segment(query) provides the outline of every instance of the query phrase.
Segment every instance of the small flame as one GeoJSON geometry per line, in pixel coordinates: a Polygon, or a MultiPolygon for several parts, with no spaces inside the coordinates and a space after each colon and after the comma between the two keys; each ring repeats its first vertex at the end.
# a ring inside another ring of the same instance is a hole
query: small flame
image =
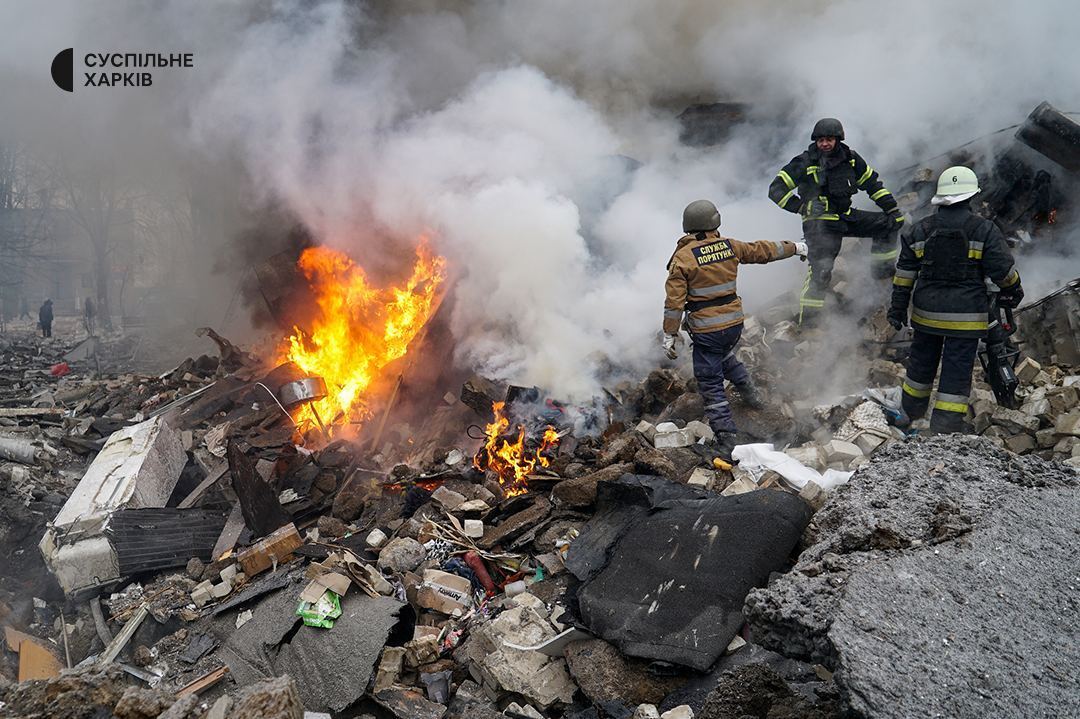
{"type": "Polygon", "coordinates": [[[341,251],[319,246],[305,249],[298,262],[314,293],[318,310],[309,334],[297,327],[279,348],[279,361],[292,361],[309,375],[322,377],[328,386],[329,395],[313,404],[321,419],[332,424],[344,423],[352,415],[360,421],[371,415],[365,400],[365,392],[387,364],[405,355],[409,345],[429,319],[435,308],[437,290],[445,278],[446,260],[428,250],[426,238],[421,238],[411,275],[400,287],[374,288],[362,268],[341,251]]]}
{"type": "Polygon", "coordinates": [[[558,446],[559,440],[557,431],[551,425],[546,428],[539,447],[534,450],[528,447],[525,440],[526,431],[524,425],[518,425],[516,437],[512,443],[504,437],[511,423],[504,413],[505,402],[494,402],[493,407],[494,421],[484,427],[487,440],[484,447],[479,450],[473,460],[473,464],[477,469],[484,470],[490,469],[497,473],[500,484],[506,497],[516,496],[528,492],[527,478],[534,470],[537,464],[547,468],[551,462],[548,452],[558,446]]]}

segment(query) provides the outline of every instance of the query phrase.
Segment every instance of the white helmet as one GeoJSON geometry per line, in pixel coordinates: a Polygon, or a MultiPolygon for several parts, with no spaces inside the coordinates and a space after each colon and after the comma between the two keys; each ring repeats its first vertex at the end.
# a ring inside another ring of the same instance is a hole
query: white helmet
{"type": "Polygon", "coordinates": [[[971,169],[963,166],[954,166],[945,170],[939,177],[936,194],[931,201],[933,205],[951,205],[971,198],[980,191],[977,176],[971,169]]]}

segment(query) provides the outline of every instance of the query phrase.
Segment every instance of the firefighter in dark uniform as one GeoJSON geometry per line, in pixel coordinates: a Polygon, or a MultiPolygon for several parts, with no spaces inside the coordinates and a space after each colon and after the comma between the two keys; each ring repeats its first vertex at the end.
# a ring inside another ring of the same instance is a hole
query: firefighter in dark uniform
{"type": "Polygon", "coordinates": [[[914,334],[905,380],[902,386],[902,407],[909,420],[925,416],[940,362],[941,370],[930,425],[933,432],[964,432],[972,377],[979,340],[988,333],[989,296],[986,277],[1000,288],[998,304],[1003,307],[1018,307],[1023,295],[1019,277],[1003,234],[993,222],[972,213],[969,200],[980,191],[975,173],[968,168],[959,166],[946,169],[939,178],[937,193],[931,202],[939,207],[936,213],[916,223],[903,237],[894,275],[889,321],[896,330],[907,324],[909,301],[911,305],[910,319],[914,334]]]}
{"type": "Polygon", "coordinates": [[[725,379],[732,382],[744,402],[753,407],[762,407],[763,401],[746,368],[735,356],[735,349],[741,335],[744,319],[743,306],[735,288],[740,263],[766,263],[796,255],[806,258],[807,247],[803,242],[775,241],[742,242],[721,236],[717,231],[721,221],[716,205],[706,200],[697,200],[686,207],[683,216],[683,229],[686,234],[680,239],[669,262],[663,325],[663,347],[669,358],[675,359],[677,355],[675,347],[681,323],[688,331],[692,340],[694,374],[704,400],[706,417],[716,436],[718,451],[728,459],[734,446],[736,428],[724,386],[725,379]]]}
{"type": "Polygon", "coordinates": [[[871,237],[871,264],[873,277],[884,279],[890,276],[897,256],[896,236],[904,219],[892,194],[883,185],[877,172],[856,152],[844,143],[844,130],[839,120],[825,117],[814,125],[809,148],[784,166],[769,186],[769,197],[783,209],[802,216],[804,240],[808,243],[810,268],[800,297],[799,324],[811,324],[824,307],[826,295],[830,288],[834,264],[844,237],[871,237]],[[865,191],[883,212],[868,212],[852,208],[852,197],[859,191],[865,191]]]}

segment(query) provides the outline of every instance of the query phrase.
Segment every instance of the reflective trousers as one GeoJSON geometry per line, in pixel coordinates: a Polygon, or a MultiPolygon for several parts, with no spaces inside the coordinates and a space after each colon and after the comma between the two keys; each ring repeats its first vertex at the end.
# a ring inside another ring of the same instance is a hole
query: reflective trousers
{"type": "Polygon", "coordinates": [[[799,323],[812,320],[824,307],[826,295],[832,284],[832,275],[836,258],[839,254],[844,237],[871,237],[871,273],[876,278],[891,277],[898,254],[897,239],[897,224],[892,216],[883,213],[850,209],[837,220],[806,220],[803,224],[804,239],[808,247],[809,270],[800,296],[799,323]]]}
{"type": "Polygon", "coordinates": [[[703,395],[705,416],[714,432],[736,432],[736,427],[724,386],[725,379],[738,386],[747,384],[750,380],[747,368],[735,357],[736,347],[744,327],[740,324],[717,332],[691,334],[693,353],[693,368],[699,391],[703,395]]]}
{"type": "Polygon", "coordinates": [[[913,420],[924,416],[929,407],[929,401],[939,363],[941,368],[937,393],[930,422],[931,430],[938,432],[954,432],[963,431],[968,408],[968,402],[972,381],[972,373],[980,339],[971,337],[950,337],[926,333],[916,329],[913,336],[906,377],[902,387],[902,405],[905,412],[913,420]]]}

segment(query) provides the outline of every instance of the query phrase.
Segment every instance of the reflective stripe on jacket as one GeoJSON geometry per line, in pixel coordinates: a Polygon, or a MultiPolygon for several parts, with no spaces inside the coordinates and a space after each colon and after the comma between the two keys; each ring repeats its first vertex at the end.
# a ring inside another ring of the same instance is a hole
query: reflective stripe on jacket
{"type": "Polygon", "coordinates": [[[884,187],[877,172],[856,152],[843,143],[838,143],[838,149],[831,156],[823,156],[813,143],[801,154],[793,158],[777,175],[769,186],[769,197],[780,207],[793,213],[801,214],[804,220],[836,220],[851,207],[851,196],[863,190],[886,213],[896,210],[897,202],[889,190],[884,187]]]}
{"type": "Polygon", "coordinates": [[[677,242],[677,247],[668,264],[663,330],[667,334],[677,334],[685,316],[685,328],[692,333],[704,333],[718,331],[741,323],[744,318],[742,303],[736,293],[736,281],[740,262],[761,264],[789,257],[795,254],[795,243],[787,241],[768,241],[744,242],[720,236],[717,231],[684,236],[677,242]]]}

